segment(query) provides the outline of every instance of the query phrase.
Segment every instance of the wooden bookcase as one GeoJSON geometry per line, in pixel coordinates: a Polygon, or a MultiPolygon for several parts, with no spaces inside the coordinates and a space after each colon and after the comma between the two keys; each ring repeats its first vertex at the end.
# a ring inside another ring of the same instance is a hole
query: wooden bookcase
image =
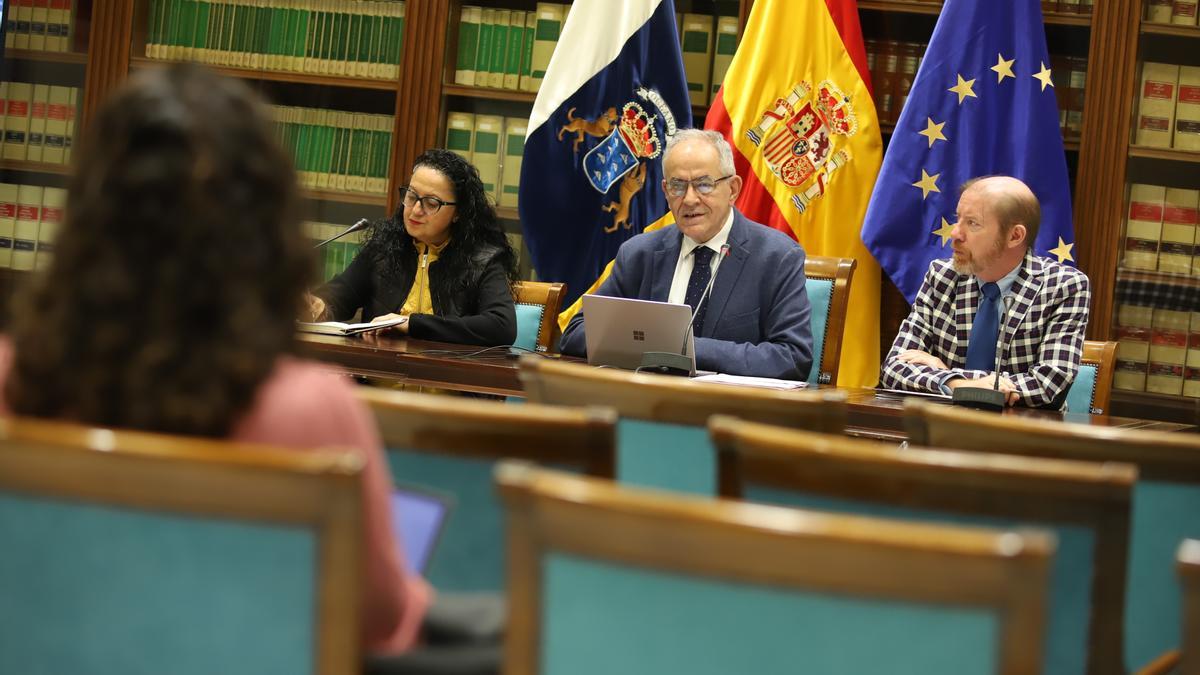
{"type": "MultiPolygon", "coordinates": [[[[1185,63],[1200,57],[1200,28],[1162,27],[1142,23],[1143,0],[1097,0],[1091,14],[1045,13],[1049,51],[1087,58],[1087,68],[1082,125],[1078,137],[1067,137],[1068,166],[1072,167],[1077,263],[1092,280],[1093,300],[1089,339],[1114,339],[1115,302],[1128,183],[1145,173],[1169,172],[1200,187],[1200,153],[1139,148],[1132,144],[1132,121],[1140,65],[1144,50],[1176,49],[1185,63]]],[[[294,100],[373,112],[389,111],[394,117],[388,195],[366,200],[343,194],[310,191],[308,196],[328,214],[351,216],[389,213],[396,205],[395,188],[409,176],[414,158],[425,149],[443,144],[448,110],[480,110],[510,116],[528,114],[535,96],[531,93],[478,88],[453,84],[459,19],[463,4],[532,11],[537,3],[531,0],[407,0],[399,77],[382,81],[221,67],[225,73],[251,81],[275,102],[294,100]]],[[[75,54],[57,57],[66,68],[84,69],[80,126],[84,125],[104,96],[135,70],[155,65],[145,58],[147,0],[78,0],[79,12],[87,14],[88,38],[75,54]]],[[[941,4],[908,0],[858,0],[866,39],[895,36],[927,43],[941,4]]],[[[1113,411],[1196,422],[1199,399],[1115,393],[1113,411]]],[[[676,0],[676,11],[738,16],[743,28],[754,0],[676,0]]],[[[881,350],[886,348],[908,309],[897,292],[889,287],[884,294],[881,350]]],[[[36,174],[51,182],[64,179],[58,167],[16,167],[0,163],[6,181],[16,172],[36,174]]],[[[520,231],[515,208],[501,211],[510,231],[520,231]]],[[[19,64],[27,55],[8,52],[6,63],[19,64]]],[[[701,125],[706,110],[694,109],[695,122],[701,125]]]]}

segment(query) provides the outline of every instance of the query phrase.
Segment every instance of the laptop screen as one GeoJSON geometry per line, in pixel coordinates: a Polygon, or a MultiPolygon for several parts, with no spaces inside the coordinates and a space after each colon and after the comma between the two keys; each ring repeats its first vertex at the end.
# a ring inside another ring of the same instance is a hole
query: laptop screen
{"type": "Polygon", "coordinates": [[[395,535],[408,571],[424,575],[451,510],[451,502],[448,497],[414,488],[396,488],[391,497],[395,535]]]}

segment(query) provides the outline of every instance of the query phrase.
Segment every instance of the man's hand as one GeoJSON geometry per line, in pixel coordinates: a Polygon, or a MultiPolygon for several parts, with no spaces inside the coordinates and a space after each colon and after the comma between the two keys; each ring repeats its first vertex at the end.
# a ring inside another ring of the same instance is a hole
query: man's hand
{"type": "Polygon", "coordinates": [[[915,349],[911,349],[901,352],[896,358],[901,362],[914,365],[925,366],[941,370],[947,370],[948,368],[942,360],[926,352],[915,349]]]}
{"type": "MultiPolygon", "coordinates": [[[[956,378],[946,382],[946,386],[952,390],[961,387],[971,387],[992,389],[997,375],[993,374],[985,377],[974,379],[956,378]]],[[[1020,397],[1013,382],[1007,377],[999,376],[999,385],[994,387],[1005,394],[1007,406],[1013,406],[1019,401],[1020,397]]]]}

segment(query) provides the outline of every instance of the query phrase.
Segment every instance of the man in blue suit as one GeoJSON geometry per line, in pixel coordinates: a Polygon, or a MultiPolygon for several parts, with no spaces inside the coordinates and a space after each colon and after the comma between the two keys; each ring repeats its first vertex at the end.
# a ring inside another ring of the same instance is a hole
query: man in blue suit
{"type": "MultiPolygon", "coordinates": [[[[664,179],[662,186],[675,219],[675,226],[635,235],[620,247],[610,276],[596,292],[601,295],[690,304],[694,310],[715,269],[717,273],[709,296],[701,305],[694,322],[696,368],[731,374],[805,380],[813,361],[809,302],[805,291],[804,250],[785,234],[748,219],[733,207],[743,182],[735,172],[732,149],[718,132],[691,129],[681,130],[668,140],[663,159],[664,179]]],[[[559,344],[564,354],[585,356],[584,317],[581,311],[569,323],[559,344]]]]}

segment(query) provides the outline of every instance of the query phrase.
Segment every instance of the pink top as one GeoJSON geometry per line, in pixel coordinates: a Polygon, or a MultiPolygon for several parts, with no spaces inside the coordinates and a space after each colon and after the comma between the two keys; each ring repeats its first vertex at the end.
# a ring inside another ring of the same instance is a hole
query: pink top
{"type": "MultiPolygon", "coordinates": [[[[317,364],[282,356],[273,372],[262,385],[248,414],[236,424],[229,440],[269,444],[300,449],[335,447],[358,449],[365,458],[363,480],[366,581],[364,591],[364,646],[371,653],[399,653],[413,646],[424,615],[434,595],[425,579],[405,573],[393,530],[390,503],[392,482],[380,437],[366,406],[355,398],[351,381],[317,364]]],[[[0,337],[0,414],[10,413],[2,394],[14,353],[9,339],[0,337]]]]}

